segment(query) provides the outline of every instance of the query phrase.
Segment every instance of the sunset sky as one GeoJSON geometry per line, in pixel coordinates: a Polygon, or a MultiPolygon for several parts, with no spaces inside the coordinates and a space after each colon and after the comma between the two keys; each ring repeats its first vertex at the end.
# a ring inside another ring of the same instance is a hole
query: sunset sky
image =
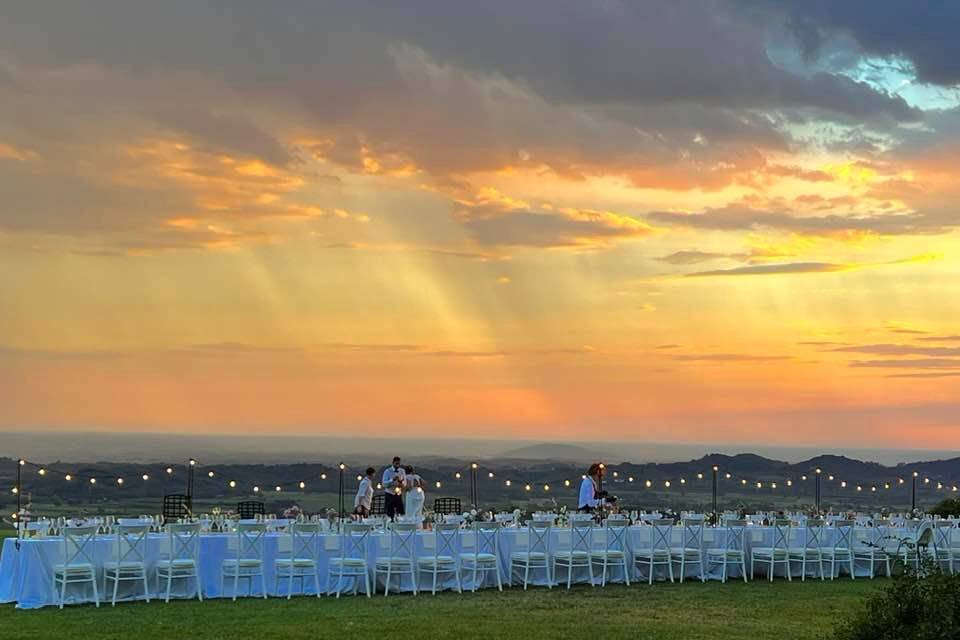
{"type": "Polygon", "coordinates": [[[4,2],[0,27],[0,429],[67,429],[619,440],[957,448],[960,425],[960,3],[907,0],[692,0],[688,2],[439,0],[314,2],[62,1],[4,2]]]}

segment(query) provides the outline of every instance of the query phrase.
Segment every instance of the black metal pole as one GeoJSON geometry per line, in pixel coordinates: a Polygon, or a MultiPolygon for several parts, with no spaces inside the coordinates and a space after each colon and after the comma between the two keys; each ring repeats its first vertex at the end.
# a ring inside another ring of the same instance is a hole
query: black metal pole
{"type": "Polygon", "coordinates": [[[193,505],[192,503],[194,491],[194,475],[196,460],[192,458],[188,460],[187,477],[187,490],[186,488],[187,497],[186,502],[191,516],[193,512],[193,505]]]}
{"type": "Polygon", "coordinates": [[[712,468],[712,507],[714,515],[718,518],[718,473],[719,467],[715,465],[712,468]]]}
{"type": "Polygon", "coordinates": [[[22,468],[25,463],[24,459],[18,459],[17,464],[16,484],[17,504],[17,508],[15,520],[15,525],[17,529],[18,539],[22,528],[20,520],[21,519],[22,499],[22,468]]]}
{"type": "Polygon", "coordinates": [[[470,480],[471,484],[470,489],[470,501],[474,510],[479,508],[478,488],[477,483],[478,483],[477,472],[478,464],[474,462],[470,466],[470,480]]]}
{"type": "Polygon", "coordinates": [[[815,506],[818,516],[821,511],[821,469],[815,469],[815,506]]]}
{"type": "Polygon", "coordinates": [[[916,494],[917,476],[918,476],[917,472],[913,472],[912,477],[911,502],[911,513],[916,509],[916,494]]]}
{"type": "Polygon", "coordinates": [[[345,464],[341,462],[338,466],[339,472],[339,487],[338,491],[339,505],[339,516],[341,520],[344,516],[345,508],[345,495],[344,476],[345,464]]]}

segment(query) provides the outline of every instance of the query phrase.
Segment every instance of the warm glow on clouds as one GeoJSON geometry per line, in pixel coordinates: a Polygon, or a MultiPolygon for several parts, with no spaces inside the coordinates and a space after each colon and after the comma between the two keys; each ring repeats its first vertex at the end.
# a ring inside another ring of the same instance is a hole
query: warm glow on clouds
{"type": "Polygon", "coordinates": [[[291,8],[283,20],[236,6],[230,19],[193,3],[143,3],[141,15],[25,2],[0,27],[0,336],[0,429],[44,427],[380,434],[393,427],[409,434],[557,438],[598,434],[613,439],[851,444],[940,446],[959,436],[960,357],[955,324],[960,312],[960,107],[931,97],[956,93],[960,75],[955,41],[937,42],[942,59],[872,14],[851,26],[844,10],[765,2],[574,3],[567,21],[545,20],[552,2],[469,4],[419,0],[371,8],[341,1],[291,8]],[[895,54],[910,62],[890,81],[860,71],[881,56],[895,54]],[[573,41],[598,43],[586,50],[570,49],[573,41]]]}

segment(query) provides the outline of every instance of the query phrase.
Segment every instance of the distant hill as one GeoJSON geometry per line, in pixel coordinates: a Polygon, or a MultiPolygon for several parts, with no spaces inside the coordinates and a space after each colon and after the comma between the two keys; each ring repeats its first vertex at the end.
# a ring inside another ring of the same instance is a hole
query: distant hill
{"type": "Polygon", "coordinates": [[[498,456],[501,459],[559,460],[586,463],[605,458],[603,453],[580,446],[567,444],[543,443],[516,448],[505,452],[498,456]]]}

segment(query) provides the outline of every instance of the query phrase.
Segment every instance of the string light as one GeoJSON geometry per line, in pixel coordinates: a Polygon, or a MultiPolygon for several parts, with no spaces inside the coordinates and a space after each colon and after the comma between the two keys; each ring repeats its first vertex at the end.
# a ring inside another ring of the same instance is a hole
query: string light
{"type": "Polygon", "coordinates": [[[669,480],[668,480],[664,482],[665,489],[666,488],[670,488],[671,484],[669,480]]]}
{"type": "Polygon", "coordinates": [[[510,487],[512,483],[511,484],[511,480],[507,479],[506,481],[505,479],[505,485],[508,487],[510,487]]]}
{"type": "Polygon", "coordinates": [[[167,467],[166,469],[166,473],[168,474],[172,474],[173,473],[173,469],[171,467],[167,467]]]}
{"type": "Polygon", "coordinates": [[[762,482],[759,482],[759,480],[756,484],[757,489],[761,489],[762,487],[762,482]]]}
{"type": "Polygon", "coordinates": [[[356,479],[358,482],[362,480],[362,477],[359,473],[356,477],[356,479]]]}
{"type": "Polygon", "coordinates": [[[436,488],[439,489],[442,487],[442,483],[439,481],[437,481],[436,484],[436,488]]]}
{"type": "Polygon", "coordinates": [[[543,489],[546,493],[547,492],[550,490],[549,484],[544,484],[543,489]]]}
{"type": "Polygon", "coordinates": [[[145,474],[142,475],[142,479],[145,481],[148,481],[149,479],[149,475],[145,473],[145,474]]]}
{"type": "Polygon", "coordinates": [[[124,479],[122,478],[117,478],[116,482],[117,482],[118,485],[123,485],[124,481],[124,479]]]}
{"type": "MultiPolygon", "coordinates": [[[[564,485],[565,487],[569,487],[571,484],[570,480],[564,480],[564,485]]],[[[632,482],[632,479],[631,480],[632,482]]]]}
{"type": "Polygon", "coordinates": [[[834,481],[834,475],[829,475],[828,478],[829,481],[834,481]]]}
{"type": "Polygon", "coordinates": [[[260,491],[260,487],[258,486],[254,486],[253,488],[253,492],[255,493],[259,493],[260,491]]]}
{"type": "Polygon", "coordinates": [[[884,485],[884,489],[888,490],[890,489],[890,485],[889,482],[885,482],[884,485]]]}
{"type": "Polygon", "coordinates": [[[96,484],[96,478],[92,477],[89,481],[90,484],[96,484]]]}
{"type": "Polygon", "coordinates": [[[215,474],[213,470],[209,471],[207,475],[211,478],[214,478],[215,474]]]}
{"type": "Polygon", "coordinates": [[[629,476],[627,481],[631,483],[634,482],[634,478],[633,476],[629,476]]]}
{"type": "Polygon", "coordinates": [[[471,463],[471,469],[476,469],[478,468],[478,464],[475,462],[471,463]]]}
{"type": "Polygon", "coordinates": [[[47,471],[43,468],[40,468],[38,472],[39,475],[41,476],[45,476],[46,472],[47,471]]]}
{"type": "Polygon", "coordinates": [[[613,471],[613,477],[615,478],[619,477],[619,475],[618,471],[613,471]]]}
{"type": "Polygon", "coordinates": [[[327,474],[322,472],[320,476],[321,480],[326,480],[327,478],[327,474]]]}
{"type": "Polygon", "coordinates": [[[236,487],[237,484],[235,480],[231,480],[229,483],[229,486],[231,489],[236,487]]]}
{"type": "Polygon", "coordinates": [[[648,488],[652,487],[652,483],[650,480],[646,480],[644,483],[645,487],[648,488]]]}
{"type": "Polygon", "coordinates": [[[299,489],[304,490],[306,486],[306,484],[303,480],[298,483],[299,489]]]}
{"type": "Polygon", "coordinates": [[[703,474],[701,473],[697,473],[697,478],[698,480],[702,480],[703,478],[703,474]]]}
{"type": "Polygon", "coordinates": [[[685,478],[681,478],[680,481],[681,485],[687,484],[685,478]]]}
{"type": "Polygon", "coordinates": [[[741,479],[741,484],[744,486],[746,486],[747,482],[747,480],[745,479],[741,479]]]}
{"type": "Polygon", "coordinates": [[[277,492],[281,492],[281,488],[279,485],[275,487],[275,491],[277,492]]]}
{"type": "Polygon", "coordinates": [[[379,481],[376,486],[376,489],[380,490],[381,488],[382,490],[382,485],[379,481]]]}
{"type": "Polygon", "coordinates": [[[731,479],[732,478],[732,474],[728,472],[725,474],[725,478],[727,479],[731,479]]]}
{"type": "Polygon", "coordinates": [[[455,478],[459,480],[462,477],[460,472],[459,471],[455,473],[455,478]]]}
{"type": "Polygon", "coordinates": [[[807,480],[807,476],[805,475],[801,475],[801,479],[802,481],[806,481],[807,480]]]}
{"type": "Polygon", "coordinates": [[[930,483],[930,479],[929,477],[925,477],[923,482],[925,483],[923,484],[928,484],[930,483]]]}
{"type": "Polygon", "coordinates": [[[847,482],[845,481],[841,481],[841,488],[846,488],[847,486],[847,482]]]}
{"type": "Polygon", "coordinates": [[[856,489],[858,492],[862,491],[862,487],[861,485],[857,485],[856,489]]]}
{"type": "Polygon", "coordinates": [[[791,488],[793,483],[792,480],[789,479],[786,481],[786,485],[791,488]]]}
{"type": "Polygon", "coordinates": [[[489,472],[488,475],[489,478],[494,478],[494,474],[493,472],[489,472]]]}
{"type": "Polygon", "coordinates": [[[871,486],[871,492],[876,492],[877,488],[876,486],[871,486]]]}
{"type": "Polygon", "coordinates": [[[775,490],[776,488],[777,490],[777,485],[775,482],[771,484],[771,488],[775,490]]]}
{"type": "Polygon", "coordinates": [[[14,494],[15,495],[19,493],[19,491],[18,487],[13,487],[11,491],[13,495],[14,494]]]}
{"type": "Polygon", "coordinates": [[[532,488],[530,484],[526,484],[525,486],[525,490],[529,492],[531,489],[532,488]]]}
{"type": "Polygon", "coordinates": [[[900,484],[904,484],[905,482],[906,481],[902,478],[898,478],[898,483],[900,484]]]}
{"type": "Polygon", "coordinates": [[[338,467],[341,471],[344,470],[345,470],[346,466],[343,462],[339,463],[338,467]]]}
{"type": "Polygon", "coordinates": [[[72,479],[72,475],[68,473],[65,476],[65,480],[67,481],[71,481],[72,479]]]}

